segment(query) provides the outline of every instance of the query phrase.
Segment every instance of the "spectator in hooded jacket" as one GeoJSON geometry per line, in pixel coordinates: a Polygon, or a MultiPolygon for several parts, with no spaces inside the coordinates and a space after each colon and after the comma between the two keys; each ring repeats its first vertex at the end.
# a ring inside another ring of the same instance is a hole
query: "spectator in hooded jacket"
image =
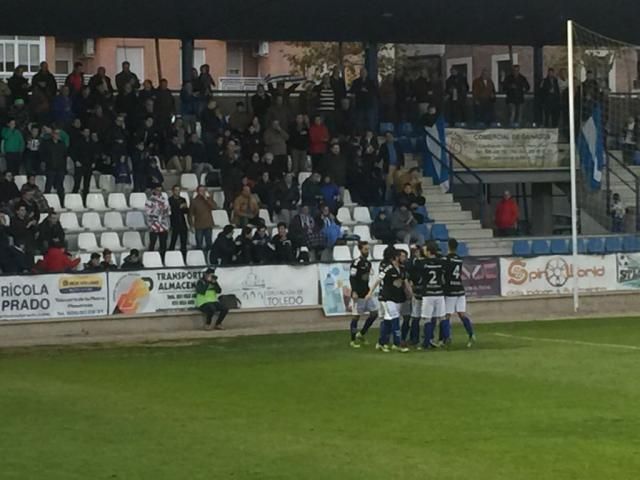
{"type": "Polygon", "coordinates": [[[516,201],[511,195],[509,191],[505,191],[502,198],[496,206],[495,219],[495,223],[498,236],[509,236],[517,234],[517,226],[519,215],[519,209],[516,201]]]}
{"type": "Polygon", "coordinates": [[[331,175],[325,175],[323,183],[321,187],[323,198],[323,203],[329,207],[331,211],[335,213],[341,205],[341,190],[337,184],[332,181],[331,175]]]}

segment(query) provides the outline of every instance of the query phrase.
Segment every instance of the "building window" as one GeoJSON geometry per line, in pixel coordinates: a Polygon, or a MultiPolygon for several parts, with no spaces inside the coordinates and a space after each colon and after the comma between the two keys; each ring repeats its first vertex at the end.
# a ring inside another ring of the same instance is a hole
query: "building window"
{"type": "MultiPolygon", "coordinates": [[[[206,63],[206,48],[194,48],[193,67],[199,71],[200,67],[206,63]]],[[[179,55],[179,77],[182,82],[182,51],[180,48],[179,55]]]]}
{"type": "Polygon", "coordinates": [[[243,70],[242,71],[243,57],[243,50],[242,45],[236,44],[227,43],[227,69],[226,71],[228,76],[242,76],[243,70]]]}
{"type": "Polygon", "coordinates": [[[472,66],[473,62],[472,57],[462,57],[460,58],[448,58],[446,61],[447,70],[446,75],[449,76],[452,68],[454,68],[457,70],[458,74],[467,79],[468,82],[472,80],[473,71],[472,66]]]}
{"type": "Polygon", "coordinates": [[[135,73],[141,82],[145,79],[144,64],[144,47],[117,47],[116,52],[117,71],[121,71],[121,66],[124,61],[128,61],[130,64],[130,70],[135,73]]]}
{"type": "MultiPolygon", "coordinates": [[[[503,83],[505,78],[511,71],[511,60],[508,54],[502,54],[498,55],[492,55],[492,79],[496,88],[499,93],[504,93],[503,88],[503,83]]],[[[513,64],[518,65],[518,54],[513,52],[513,64]]]]}
{"type": "Polygon", "coordinates": [[[25,66],[27,74],[32,73],[36,73],[39,69],[39,63],[45,60],[45,44],[44,37],[18,36],[0,36],[0,73],[12,73],[17,66],[25,66]]]}

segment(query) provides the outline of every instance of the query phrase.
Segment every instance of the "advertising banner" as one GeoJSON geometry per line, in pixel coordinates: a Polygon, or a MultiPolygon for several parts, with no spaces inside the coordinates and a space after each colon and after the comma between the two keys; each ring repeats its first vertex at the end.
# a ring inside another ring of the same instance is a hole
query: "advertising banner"
{"type": "Polygon", "coordinates": [[[531,258],[500,258],[501,282],[501,296],[543,295],[556,294],[570,294],[573,290],[573,276],[578,275],[580,293],[598,292],[616,289],[616,255],[596,256],[578,255],[578,266],[572,265],[572,256],[546,256],[531,258]]]}
{"type": "Polygon", "coordinates": [[[502,129],[498,128],[482,130],[478,130],[455,128],[448,128],[446,138],[449,149],[471,168],[503,168],[507,169],[528,168],[539,168],[560,167],[562,162],[559,157],[557,144],[558,140],[558,129],[531,128],[513,129],[502,129]]]}
{"type": "Polygon", "coordinates": [[[105,273],[89,274],[31,275],[2,277],[0,284],[0,320],[11,320],[18,319],[22,320],[85,316],[99,316],[107,314],[108,293],[107,288],[107,278],[105,273]]]}
{"type": "Polygon", "coordinates": [[[616,255],[617,271],[617,289],[640,289],[640,254],[636,253],[625,254],[620,254],[616,255]]]}
{"type": "MultiPolygon", "coordinates": [[[[305,306],[318,305],[317,273],[314,266],[263,265],[227,268],[219,268],[215,271],[224,294],[235,294],[242,303],[242,308],[252,308],[305,306]]],[[[203,274],[204,268],[181,268],[177,269],[150,270],[130,272],[109,272],[111,313],[146,313],[181,310],[195,308],[195,285],[203,274]]]]}
{"type": "Polygon", "coordinates": [[[462,279],[467,297],[477,297],[500,296],[500,268],[498,259],[489,257],[485,258],[478,257],[476,258],[465,258],[462,269],[462,279]]]}
{"type": "MultiPolygon", "coordinates": [[[[328,264],[318,264],[318,279],[320,283],[323,310],[326,316],[346,315],[352,311],[352,305],[350,279],[350,263],[330,263],[328,264]]],[[[369,283],[372,287],[378,277],[380,261],[373,261],[369,283]]],[[[377,298],[377,289],[372,295],[377,298]]]]}

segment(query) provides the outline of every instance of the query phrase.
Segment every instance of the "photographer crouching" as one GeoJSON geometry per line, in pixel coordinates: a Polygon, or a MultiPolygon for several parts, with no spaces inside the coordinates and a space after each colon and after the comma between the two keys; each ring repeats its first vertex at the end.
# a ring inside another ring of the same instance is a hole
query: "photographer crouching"
{"type": "Polygon", "coordinates": [[[228,312],[228,308],[219,301],[218,297],[222,290],[218,282],[218,278],[215,274],[215,270],[211,268],[206,270],[204,276],[196,283],[196,307],[206,315],[205,330],[223,330],[222,323],[228,312]],[[215,323],[212,328],[212,322],[213,316],[217,313],[219,314],[215,323]]]}

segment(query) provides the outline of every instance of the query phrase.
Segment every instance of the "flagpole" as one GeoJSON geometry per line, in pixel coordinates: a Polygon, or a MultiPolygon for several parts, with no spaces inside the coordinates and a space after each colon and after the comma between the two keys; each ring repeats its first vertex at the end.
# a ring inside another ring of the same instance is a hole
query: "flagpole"
{"type": "Polygon", "coordinates": [[[569,111],[569,130],[570,162],[571,204],[572,257],[573,273],[573,300],[574,312],[578,313],[579,307],[579,290],[577,270],[578,270],[578,254],[577,191],[576,166],[576,147],[575,142],[576,138],[575,113],[575,100],[574,96],[575,88],[574,65],[573,36],[573,21],[568,19],[567,24],[568,75],[569,111]]]}

